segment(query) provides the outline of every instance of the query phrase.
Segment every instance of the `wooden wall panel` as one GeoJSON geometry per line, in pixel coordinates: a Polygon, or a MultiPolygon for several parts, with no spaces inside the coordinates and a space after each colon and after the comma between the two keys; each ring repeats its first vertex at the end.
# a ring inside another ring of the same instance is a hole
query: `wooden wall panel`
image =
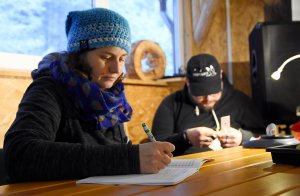
{"type": "MultiPolygon", "coordinates": [[[[227,57],[227,50],[226,29],[226,10],[225,1],[221,1],[220,5],[218,5],[217,11],[214,13],[212,21],[210,21],[210,26],[206,36],[202,43],[196,43],[195,48],[196,49],[192,52],[195,53],[193,55],[201,53],[209,53],[215,56],[222,65],[227,65],[228,60],[227,57]]],[[[221,68],[227,73],[227,66],[225,66],[221,68]]]]}
{"type": "Polygon", "coordinates": [[[249,55],[249,35],[257,22],[261,22],[264,21],[264,2],[259,0],[255,0],[251,3],[247,0],[231,0],[230,8],[231,28],[232,52],[232,62],[250,62],[249,55]]]}
{"type": "Polygon", "coordinates": [[[174,78],[172,79],[164,79],[156,81],[150,82],[152,81],[145,82],[141,80],[130,80],[124,81],[125,86],[126,96],[129,102],[133,109],[133,113],[132,120],[129,122],[127,124],[129,138],[131,139],[134,144],[139,143],[147,141],[147,137],[142,128],[141,124],[144,122],[148,125],[151,130],[153,120],[156,110],[161,102],[165,97],[171,93],[176,91],[182,88],[184,84],[184,78],[174,78]]]}
{"type": "Polygon", "coordinates": [[[145,86],[137,84],[132,85],[125,85],[126,95],[128,101],[133,109],[133,113],[132,120],[127,123],[129,137],[133,143],[138,143],[144,140],[147,140],[147,137],[141,126],[142,122],[145,122],[151,130],[154,115],[157,108],[161,101],[165,96],[169,94],[169,90],[166,88],[166,84],[164,85],[145,85],[145,86]]]}
{"type": "Polygon", "coordinates": [[[15,74],[11,73],[13,72],[0,71],[0,85],[1,83],[0,90],[0,148],[2,148],[4,139],[4,135],[10,126],[12,122],[15,117],[17,109],[22,97],[24,92],[30,83],[31,81],[30,75],[27,73],[23,73],[19,72],[15,74]]]}
{"type": "Polygon", "coordinates": [[[249,62],[234,62],[233,64],[232,62],[233,75],[234,83],[234,87],[240,90],[246,94],[251,97],[252,96],[251,81],[251,74],[249,62]]]}
{"type": "Polygon", "coordinates": [[[250,96],[252,95],[251,90],[250,58],[249,47],[249,35],[256,23],[264,21],[264,2],[260,0],[255,0],[251,1],[245,0],[231,0],[230,3],[231,33],[232,57],[233,83],[235,87],[250,96]]]}

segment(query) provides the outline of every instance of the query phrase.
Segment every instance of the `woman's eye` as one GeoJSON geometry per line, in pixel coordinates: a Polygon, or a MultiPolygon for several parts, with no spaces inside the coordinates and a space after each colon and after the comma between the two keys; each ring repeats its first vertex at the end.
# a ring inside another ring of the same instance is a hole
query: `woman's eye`
{"type": "Polygon", "coordinates": [[[122,59],[121,57],[119,61],[121,62],[125,62],[126,61],[126,57],[122,57],[122,59]]]}
{"type": "Polygon", "coordinates": [[[109,60],[110,56],[101,56],[100,58],[104,60],[109,60]]]}

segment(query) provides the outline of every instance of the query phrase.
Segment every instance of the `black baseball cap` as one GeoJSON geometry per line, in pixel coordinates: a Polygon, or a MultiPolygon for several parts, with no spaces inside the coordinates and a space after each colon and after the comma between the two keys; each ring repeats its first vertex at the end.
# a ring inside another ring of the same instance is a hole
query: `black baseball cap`
{"type": "Polygon", "coordinates": [[[215,57],[209,54],[200,54],[192,57],[190,59],[187,64],[187,68],[186,77],[188,78],[189,82],[189,87],[192,95],[197,96],[203,96],[217,93],[221,91],[222,90],[221,81],[221,69],[219,64],[215,57]]]}

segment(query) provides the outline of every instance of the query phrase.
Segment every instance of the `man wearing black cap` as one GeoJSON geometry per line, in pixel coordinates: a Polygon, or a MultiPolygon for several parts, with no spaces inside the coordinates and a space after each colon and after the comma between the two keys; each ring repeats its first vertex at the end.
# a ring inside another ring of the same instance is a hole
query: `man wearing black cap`
{"type": "Polygon", "coordinates": [[[179,155],[238,146],[252,137],[257,134],[263,134],[265,129],[262,117],[255,107],[250,98],[243,93],[233,88],[222,71],[218,62],[214,56],[207,54],[200,54],[192,57],[187,63],[186,84],[184,88],[166,97],[160,105],[155,115],[152,128],[154,136],[159,140],[165,140],[175,144],[174,156],[179,155]],[[222,127],[223,122],[220,121],[222,117],[230,119],[227,123],[229,127],[222,127]]]}

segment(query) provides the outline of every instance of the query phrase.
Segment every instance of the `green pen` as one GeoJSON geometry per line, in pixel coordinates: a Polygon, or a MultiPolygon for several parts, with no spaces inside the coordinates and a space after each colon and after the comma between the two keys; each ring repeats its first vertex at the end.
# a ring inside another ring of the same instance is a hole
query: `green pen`
{"type": "Polygon", "coordinates": [[[146,124],[147,123],[142,123],[142,126],[150,141],[152,142],[156,141],[156,140],[153,135],[151,131],[146,124]]]}

